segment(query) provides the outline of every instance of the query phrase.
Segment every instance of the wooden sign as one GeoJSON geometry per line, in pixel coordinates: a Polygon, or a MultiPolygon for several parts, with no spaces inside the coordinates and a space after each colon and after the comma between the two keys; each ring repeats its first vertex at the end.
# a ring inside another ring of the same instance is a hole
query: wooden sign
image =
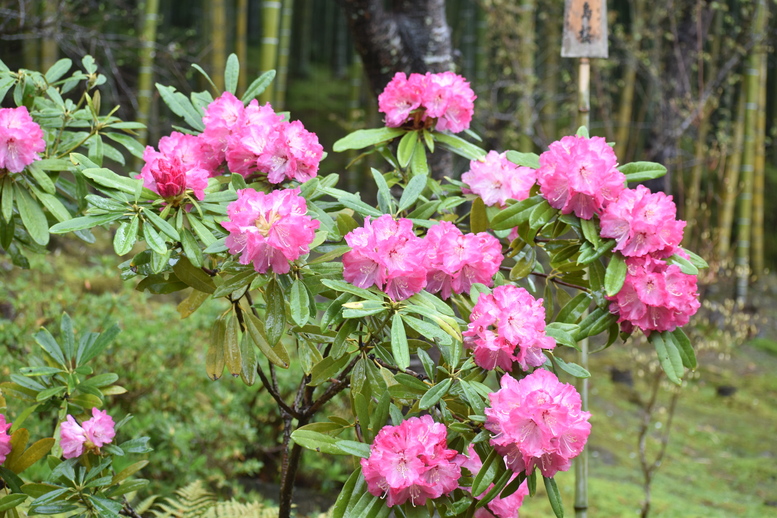
{"type": "Polygon", "coordinates": [[[563,57],[608,57],[607,20],[606,0],[565,0],[563,41],[561,55],[563,57]]]}

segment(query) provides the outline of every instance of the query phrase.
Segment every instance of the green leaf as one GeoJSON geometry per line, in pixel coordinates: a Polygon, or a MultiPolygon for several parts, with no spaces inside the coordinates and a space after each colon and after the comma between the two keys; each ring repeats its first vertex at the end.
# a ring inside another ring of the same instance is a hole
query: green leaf
{"type": "Polygon", "coordinates": [[[470,160],[476,160],[485,156],[486,152],[477,146],[455,135],[438,132],[434,131],[432,134],[437,142],[441,144],[446,148],[459,155],[470,160]]]}
{"type": "Polygon", "coordinates": [[[425,176],[418,175],[411,178],[408,183],[403,192],[399,202],[399,211],[404,211],[413,205],[426,187],[427,179],[425,176]]]}
{"type": "Polygon", "coordinates": [[[214,323],[211,330],[210,340],[206,354],[206,372],[209,378],[214,381],[219,379],[222,376],[226,361],[224,351],[224,343],[226,332],[226,323],[224,318],[218,318],[214,323]]]}
{"type": "Polygon", "coordinates": [[[155,227],[175,241],[180,241],[180,236],[177,230],[169,223],[147,208],[143,207],[142,211],[144,215],[155,227]]]}
{"type": "Polygon", "coordinates": [[[568,363],[558,356],[554,356],[554,360],[558,367],[569,374],[577,378],[588,378],[591,376],[590,372],[581,366],[575,363],[568,363]]]}
{"type": "Polygon", "coordinates": [[[447,346],[451,345],[453,340],[452,337],[438,326],[408,315],[403,314],[402,319],[411,327],[424,337],[434,340],[441,345],[447,346]]]}
{"type": "Polygon", "coordinates": [[[14,463],[6,463],[5,466],[12,471],[18,474],[24,471],[28,468],[47,455],[55,443],[55,439],[51,438],[45,438],[37,441],[24,451],[24,453],[19,457],[14,459],[14,463]]]}
{"type": "Polygon", "coordinates": [[[179,280],[201,292],[212,294],[217,290],[212,277],[200,268],[195,266],[185,257],[181,256],[177,262],[172,268],[179,280]]]}
{"type": "Polygon", "coordinates": [[[241,98],[242,102],[246,105],[252,100],[264,92],[268,85],[272,82],[276,75],[276,70],[270,70],[265,72],[251,83],[241,98]]]}
{"type": "Polygon", "coordinates": [[[689,256],[689,260],[696,268],[700,269],[704,269],[709,267],[708,263],[701,257],[695,253],[687,249],[683,248],[683,251],[689,256]]]}
{"type": "Polygon", "coordinates": [[[331,355],[324,358],[311,369],[310,378],[308,385],[313,387],[321,384],[336,376],[347,363],[350,359],[350,355],[343,355],[338,358],[331,355]]]}
{"type": "Polygon", "coordinates": [[[290,315],[293,322],[300,326],[306,325],[310,316],[309,303],[309,296],[308,291],[305,285],[300,279],[296,279],[292,285],[290,291],[289,303],[290,307],[290,315]]]}
{"type": "Polygon", "coordinates": [[[48,83],[53,83],[59,80],[63,75],[69,71],[72,65],[72,61],[66,57],[55,62],[46,72],[44,77],[48,83]]]}
{"type": "Polygon", "coordinates": [[[408,131],[400,140],[397,150],[397,157],[399,164],[403,169],[407,167],[415,151],[418,140],[418,133],[415,131],[408,131]]]}
{"type": "Polygon", "coordinates": [[[242,360],[240,348],[239,327],[239,323],[235,314],[231,311],[225,324],[224,347],[224,356],[227,369],[233,377],[240,376],[242,369],[242,360]]]}
{"type": "Polygon", "coordinates": [[[526,244],[523,249],[514,256],[515,264],[511,270],[509,276],[510,280],[514,281],[525,278],[527,276],[533,271],[536,261],[536,247],[526,244]]]}
{"type": "Polygon", "coordinates": [[[479,472],[474,479],[471,488],[471,493],[474,495],[481,495],[493,481],[496,476],[498,465],[501,460],[501,456],[496,451],[492,449],[484,461],[479,472]]]}
{"type": "Polygon", "coordinates": [[[612,256],[606,270],[605,277],[605,291],[608,296],[612,297],[619,293],[625,281],[628,268],[625,262],[625,257],[616,251],[612,256]]]}
{"type": "Polygon", "coordinates": [[[380,210],[384,213],[393,213],[393,199],[388,186],[381,172],[372,167],[371,171],[372,175],[378,189],[378,202],[380,210]]]}
{"type": "MultiPolygon", "coordinates": [[[[80,173],[102,186],[129,194],[134,195],[139,185],[143,183],[142,179],[134,179],[127,177],[120,176],[108,169],[102,168],[85,168],[80,173]]],[[[154,197],[158,198],[158,195],[154,194],[154,197]]]]}
{"type": "Polygon", "coordinates": [[[367,204],[354,195],[346,195],[340,197],[338,201],[344,206],[357,212],[364,216],[380,217],[384,213],[367,204]]]}
{"type": "Polygon", "coordinates": [[[50,333],[46,328],[41,328],[39,332],[34,335],[36,342],[61,366],[65,367],[66,363],[64,354],[60,346],[50,333]]]}
{"type": "Polygon", "coordinates": [[[395,313],[392,319],[391,334],[391,347],[393,355],[398,367],[402,370],[404,370],[408,368],[410,364],[410,358],[409,347],[401,315],[399,313],[395,313]]]}
{"type": "Polygon", "coordinates": [[[315,451],[320,452],[340,455],[345,454],[357,455],[365,458],[369,456],[369,446],[365,444],[342,440],[322,433],[307,429],[301,428],[292,432],[291,437],[294,442],[305,448],[315,451]],[[340,448],[339,443],[351,443],[346,445],[345,448],[340,448]],[[363,446],[354,446],[359,443],[363,446]]]}
{"type": "Polygon", "coordinates": [[[590,138],[589,132],[587,127],[585,126],[580,126],[577,131],[576,135],[587,139],[590,138]]]}
{"type": "Polygon", "coordinates": [[[193,265],[199,268],[201,268],[203,264],[203,252],[190,230],[186,228],[182,228],[180,233],[181,237],[181,243],[184,253],[193,265]]]}
{"type": "Polygon", "coordinates": [[[253,386],[255,382],[257,371],[258,361],[254,344],[249,332],[245,332],[242,337],[240,346],[241,364],[241,368],[240,377],[247,386],[253,386]]]}
{"type": "Polygon", "coordinates": [[[425,150],[423,146],[420,143],[416,145],[410,164],[410,169],[413,176],[421,176],[425,178],[429,176],[429,167],[425,150]]]}
{"type": "Polygon", "coordinates": [[[7,222],[10,221],[13,214],[14,186],[13,182],[10,177],[7,175],[0,179],[0,187],[2,187],[2,198],[0,202],[2,215],[3,219],[7,222]]]}
{"type": "Polygon", "coordinates": [[[217,241],[212,232],[194,215],[189,212],[186,216],[189,223],[192,229],[197,235],[206,247],[210,247],[213,243],[217,241]]]}
{"type": "Polygon", "coordinates": [[[680,385],[682,376],[684,373],[683,361],[675,340],[664,340],[662,333],[655,332],[651,332],[649,340],[655,348],[661,366],[669,379],[675,384],[680,385]]]}
{"type": "Polygon", "coordinates": [[[529,217],[536,207],[545,200],[539,194],[511,205],[497,213],[491,220],[491,227],[495,230],[508,230],[521,224],[529,221],[529,217]]]}
{"type": "Polygon", "coordinates": [[[50,232],[56,234],[63,234],[79,230],[88,229],[114,221],[124,217],[124,215],[119,213],[108,213],[110,214],[105,214],[75,218],[64,222],[58,223],[51,227],[50,232]]]}
{"type": "Polygon", "coordinates": [[[224,74],[225,90],[235,95],[237,87],[239,74],[239,63],[236,54],[232,53],[228,57],[224,74]]]}
{"type": "Polygon", "coordinates": [[[384,300],[383,297],[368,290],[354,286],[346,282],[333,279],[322,279],[322,284],[338,292],[344,292],[356,295],[362,298],[381,302],[384,300]]]}
{"type": "Polygon", "coordinates": [[[467,381],[463,379],[459,379],[459,383],[466,398],[475,415],[484,415],[484,411],[485,405],[483,400],[480,396],[475,388],[467,381]]]}
{"type": "Polygon", "coordinates": [[[270,362],[283,368],[289,368],[289,357],[282,345],[280,343],[275,347],[270,346],[263,332],[264,324],[256,316],[251,313],[244,313],[244,321],[249,334],[253,342],[268,359],[270,362]]]}
{"type": "Polygon", "coordinates": [[[266,286],[264,296],[266,304],[265,329],[265,335],[270,346],[273,346],[279,342],[285,330],[286,324],[285,307],[285,303],[283,291],[274,277],[266,286]]]}
{"type": "Polygon", "coordinates": [[[250,284],[259,274],[252,270],[245,270],[231,277],[222,283],[213,293],[214,298],[222,297],[250,284]]]}
{"type": "Polygon", "coordinates": [[[642,182],[662,177],[666,174],[667,170],[665,166],[657,163],[641,161],[642,162],[633,162],[621,165],[618,168],[626,177],[627,182],[642,182]]]}
{"type": "Polygon", "coordinates": [[[165,241],[153,227],[149,221],[145,221],[142,226],[144,239],[149,247],[154,251],[162,255],[166,254],[168,250],[165,241]]]}
{"type": "Polygon", "coordinates": [[[585,239],[591,243],[594,247],[598,247],[601,241],[598,230],[596,224],[593,219],[580,219],[581,226],[585,239]]]}
{"type": "Polygon", "coordinates": [[[482,199],[482,198],[478,197],[473,200],[470,215],[470,229],[472,233],[478,233],[487,231],[489,227],[489,222],[485,204],[482,199]]]}
{"type": "Polygon", "coordinates": [[[664,332],[664,339],[666,340],[671,339],[675,344],[682,357],[683,366],[692,370],[697,367],[697,362],[694,350],[688,337],[685,333],[682,328],[678,327],[673,332],[664,332]]]}
{"type": "Polygon", "coordinates": [[[539,156],[534,153],[525,153],[512,150],[508,150],[506,154],[506,158],[512,162],[520,166],[528,167],[534,169],[539,169],[540,167],[539,156]]]}
{"type": "Polygon", "coordinates": [[[58,221],[62,222],[70,220],[72,217],[71,215],[59,199],[52,195],[35,190],[35,193],[38,199],[58,221]]]}
{"type": "Polygon", "coordinates": [[[156,87],[160,94],[163,100],[174,113],[184,119],[190,126],[196,130],[203,131],[204,127],[200,113],[192,104],[190,100],[183,94],[175,91],[175,88],[157,83],[156,87]]]}
{"type": "Polygon", "coordinates": [[[47,245],[49,241],[49,234],[48,223],[45,214],[40,206],[32,197],[26,189],[15,183],[15,194],[16,202],[21,218],[23,224],[29,233],[31,238],[37,243],[43,246],[47,245]]]}
{"type": "Polygon", "coordinates": [[[550,504],[557,518],[563,518],[564,516],[563,505],[561,496],[554,478],[550,477],[543,477],[545,486],[550,504]]]}
{"type": "Polygon", "coordinates": [[[356,150],[387,141],[395,138],[406,133],[406,130],[399,128],[391,128],[386,127],[374,129],[358,130],[336,141],[333,146],[333,151],[340,152],[352,149],[356,150]]]}
{"type": "Polygon", "coordinates": [[[446,378],[446,379],[430,388],[424,395],[419,402],[419,408],[422,410],[426,410],[433,406],[448,392],[453,380],[452,378],[446,378]]]}
{"type": "Polygon", "coordinates": [[[546,326],[545,331],[547,335],[555,339],[557,343],[577,349],[578,347],[573,335],[564,328],[565,324],[557,322],[551,322],[546,326]]]}
{"type": "Polygon", "coordinates": [[[13,493],[0,498],[0,513],[2,513],[18,506],[28,498],[28,495],[21,493],[13,493]]]}
{"type": "Polygon", "coordinates": [[[40,167],[38,163],[34,162],[28,165],[28,169],[31,173],[33,177],[43,191],[49,194],[56,194],[56,188],[54,183],[51,179],[40,167]]]}
{"type": "Polygon", "coordinates": [[[578,321],[583,314],[588,308],[591,302],[591,296],[584,292],[578,294],[567,303],[560,311],[555,320],[562,323],[574,323],[578,321]]]}
{"type": "Polygon", "coordinates": [[[699,271],[698,269],[692,262],[678,254],[674,254],[665,260],[669,264],[674,264],[679,266],[682,272],[682,273],[690,275],[698,275],[699,271]]]}
{"type": "Polygon", "coordinates": [[[355,495],[360,495],[366,488],[366,484],[361,473],[361,466],[357,466],[356,470],[348,477],[332,508],[332,518],[343,518],[349,503],[355,495]]]}
{"type": "Polygon", "coordinates": [[[114,324],[109,328],[101,333],[94,341],[87,341],[81,340],[76,356],[76,362],[77,366],[83,365],[101,353],[118,335],[121,331],[118,325],[114,324]]]}
{"type": "Polygon", "coordinates": [[[139,224],[139,219],[136,215],[130,222],[122,222],[115,234],[113,242],[114,249],[117,255],[122,256],[130,252],[136,243],[139,224]]]}

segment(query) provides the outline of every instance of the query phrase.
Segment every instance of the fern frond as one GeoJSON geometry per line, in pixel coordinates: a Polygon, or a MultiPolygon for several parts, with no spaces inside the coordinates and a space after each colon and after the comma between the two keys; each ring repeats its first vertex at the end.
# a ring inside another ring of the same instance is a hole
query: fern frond
{"type": "Polygon", "coordinates": [[[153,515],[160,518],[204,518],[208,512],[216,504],[216,497],[205,488],[203,486],[202,482],[198,480],[176,491],[177,498],[166,498],[164,503],[158,503],[159,510],[152,510],[153,515]]]}

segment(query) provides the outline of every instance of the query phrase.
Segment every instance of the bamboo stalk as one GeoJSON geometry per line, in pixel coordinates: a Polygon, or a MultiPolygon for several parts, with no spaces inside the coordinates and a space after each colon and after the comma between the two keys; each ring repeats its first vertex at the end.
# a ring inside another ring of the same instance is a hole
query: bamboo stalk
{"type": "MultiPolygon", "coordinates": [[[[138,89],[137,93],[138,107],[135,120],[149,127],[153,95],[153,71],[155,52],[156,35],[158,20],[159,0],[146,0],[143,7],[144,15],[143,29],[141,37],[140,62],[138,77],[138,89]]],[[[148,129],[138,130],[138,142],[145,147],[148,141],[148,129]]],[[[135,168],[139,169],[142,164],[142,160],[136,158],[134,162],[135,168]]]]}
{"type": "Polygon", "coordinates": [[[549,11],[545,21],[545,43],[549,48],[546,53],[547,57],[545,61],[542,89],[544,93],[544,105],[542,111],[544,135],[548,143],[557,140],[557,123],[559,115],[558,111],[559,81],[561,74],[560,51],[560,43],[562,39],[561,29],[563,22],[563,4],[559,2],[551,2],[544,7],[549,11]]]}
{"type": "Polygon", "coordinates": [[[236,13],[236,34],[235,49],[236,55],[240,64],[240,73],[238,79],[238,92],[242,94],[246,89],[249,75],[248,66],[247,38],[248,26],[248,0],[237,0],[236,13]]]}
{"type": "Polygon", "coordinates": [[[720,264],[725,265],[730,264],[731,239],[739,180],[739,172],[741,164],[743,143],[744,145],[745,95],[743,87],[739,94],[736,111],[736,121],[734,125],[734,136],[730,146],[731,150],[726,162],[726,167],[721,186],[721,206],[718,227],[717,253],[720,264]]]}
{"type": "Polygon", "coordinates": [[[641,46],[643,23],[643,12],[644,0],[634,0],[631,4],[631,30],[633,47],[628,54],[623,79],[624,83],[621,93],[616,125],[617,129],[614,150],[616,155],[621,163],[628,163],[627,155],[628,145],[631,132],[632,116],[637,73],[637,55],[640,51],[641,46]]]}
{"type": "MultiPolygon", "coordinates": [[[[260,72],[264,73],[277,67],[277,51],[279,44],[279,36],[280,16],[282,5],[280,1],[276,0],[266,0],[262,2],[262,34],[260,60],[260,72]]],[[[259,104],[274,101],[275,96],[275,87],[272,82],[259,97],[259,104]]]]}
{"type": "Polygon", "coordinates": [[[759,95],[759,105],[757,122],[755,146],[753,192],[752,250],[752,268],[754,279],[764,272],[764,202],[765,180],[765,148],[767,85],[767,57],[766,52],[761,52],[759,95]]]}
{"type": "Polygon", "coordinates": [[[522,0],[520,12],[519,31],[521,35],[521,53],[519,60],[521,70],[520,74],[522,85],[522,91],[519,103],[519,117],[521,132],[519,140],[519,149],[523,152],[532,152],[534,147],[533,140],[534,133],[533,124],[535,75],[534,70],[535,28],[536,0],[522,0]]]}
{"type": "Polygon", "coordinates": [[[59,3],[58,0],[44,0],[43,4],[44,16],[44,35],[41,41],[41,67],[44,71],[49,69],[58,59],[59,48],[56,37],[57,29],[56,29],[59,3]]]}
{"type": "Polygon", "coordinates": [[[212,47],[210,63],[211,67],[210,73],[211,77],[219,92],[224,91],[224,72],[226,64],[226,5],[225,0],[211,0],[210,4],[211,10],[211,41],[212,47]]]}
{"type": "Polygon", "coordinates": [[[275,107],[278,111],[284,109],[285,102],[288,84],[288,67],[290,54],[291,34],[291,30],[293,15],[293,0],[283,0],[283,5],[280,32],[278,59],[278,73],[275,85],[275,107]]]}

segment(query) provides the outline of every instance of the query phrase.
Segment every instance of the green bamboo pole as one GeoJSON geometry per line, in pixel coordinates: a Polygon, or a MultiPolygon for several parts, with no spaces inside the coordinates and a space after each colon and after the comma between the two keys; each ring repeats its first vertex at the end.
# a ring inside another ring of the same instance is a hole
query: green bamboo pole
{"type": "Polygon", "coordinates": [[[475,5],[476,13],[476,41],[475,58],[474,83],[473,87],[478,96],[482,96],[487,87],[488,69],[488,25],[485,10],[480,4],[475,5]]]}
{"type": "MultiPolygon", "coordinates": [[[[730,265],[731,238],[734,221],[734,217],[742,155],[742,149],[744,144],[745,110],[746,105],[744,88],[740,88],[739,98],[736,110],[736,120],[734,126],[734,135],[730,145],[730,153],[727,158],[725,171],[721,187],[721,206],[718,224],[717,257],[720,265],[730,265]]],[[[734,88],[733,84],[730,88],[734,88]]]]}
{"type": "Polygon", "coordinates": [[[248,68],[247,36],[248,28],[248,0],[237,0],[236,11],[236,34],[235,49],[236,55],[240,64],[240,73],[238,79],[238,91],[241,95],[246,90],[249,73],[248,68]]]}
{"type": "MultiPolygon", "coordinates": [[[[359,123],[364,117],[364,111],[361,105],[361,96],[363,85],[363,68],[360,56],[355,52],[349,72],[350,86],[349,91],[347,121],[349,131],[353,131],[359,128],[359,123]]],[[[361,173],[367,162],[363,160],[353,165],[349,170],[346,177],[346,183],[351,193],[360,191],[359,181],[361,173]]],[[[349,150],[346,153],[347,164],[355,159],[357,155],[356,150],[349,150]]]]}
{"type": "Polygon", "coordinates": [[[295,69],[296,76],[303,77],[308,77],[310,74],[310,60],[313,11],[312,0],[298,0],[299,4],[297,9],[298,15],[298,30],[295,29],[295,38],[297,53],[298,54],[293,61],[295,69]]]}
{"type": "Polygon", "coordinates": [[[293,0],[283,0],[283,4],[278,55],[278,74],[275,83],[275,107],[278,111],[284,109],[285,102],[288,84],[288,67],[289,63],[291,39],[293,12],[293,0]]]}
{"type": "Polygon", "coordinates": [[[210,74],[213,81],[219,92],[224,91],[224,72],[226,64],[226,43],[227,39],[226,12],[226,4],[225,0],[210,0],[210,9],[211,39],[212,49],[210,63],[211,67],[210,74]]]}
{"type": "Polygon", "coordinates": [[[753,208],[752,204],[757,127],[758,123],[758,106],[760,83],[760,69],[767,14],[767,7],[766,0],[757,0],[752,33],[757,42],[750,54],[745,73],[746,102],[745,119],[745,134],[742,164],[740,169],[742,190],[739,197],[740,203],[739,217],[737,226],[738,236],[736,260],[736,301],[741,307],[747,302],[751,265],[750,261],[752,221],[753,208]]]}
{"type": "Polygon", "coordinates": [[[643,12],[644,0],[635,0],[630,4],[633,8],[631,15],[631,39],[632,47],[628,52],[624,74],[616,125],[617,129],[614,150],[621,164],[628,162],[627,155],[628,146],[631,130],[638,61],[637,55],[640,51],[642,38],[643,24],[643,12]]]}
{"type": "Polygon", "coordinates": [[[519,118],[521,129],[521,133],[519,141],[519,149],[523,152],[532,152],[534,148],[533,139],[534,132],[533,128],[534,96],[534,88],[536,80],[534,73],[535,25],[536,10],[537,6],[536,0],[521,0],[519,25],[518,29],[521,36],[521,51],[519,59],[521,70],[520,75],[522,83],[521,88],[522,92],[519,104],[519,118]]]}
{"type": "Polygon", "coordinates": [[[765,148],[767,84],[767,54],[761,51],[759,95],[759,104],[755,145],[753,193],[752,249],[752,268],[755,279],[764,272],[764,203],[765,181],[765,148]]]}
{"type": "MultiPolygon", "coordinates": [[[[153,69],[155,53],[156,34],[158,21],[159,0],[146,0],[143,8],[144,16],[143,27],[141,37],[140,62],[138,77],[138,89],[137,93],[138,105],[136,120],[148,126],[150,122],[153,94],[153,69]]],[[[148,129],[138,130],[138,140],[141,145],[146,146],[148,139],[148,129]]],[[[134,162],[135,169],[139,169],[143,160],[136,158],[134,162]]]]}
{"type": "Polygon", "coordinates": [[[542,89],[545,97],[542,111],[544,132],[548,141],[555,141],[557,137],[557,132],[559,83],[561,67],[560,58],[560,43],[562,39],[561,29],[563,22],[563,6],[562,2],[550,1],[544,8],[549,11],[545,21],[545,29],[544,44],[550,47],[547,53],[542,89]]]}
{"type": "Polygon", "coordinates": [[[41,68],[45,71],[49,69],[58,59],[59,48],[56,38],[56,19],[58,15],[58,0],[44,0],[43,4],[45,33],[41,41],[41,68]]]}
{"type": "MultiPolygon", "coordinates": [[[[279,37],[280,17],[282,5],[280,1],[276,0],[264,0],[262,3],[262,40],[259,66],[262,73],[275,69],[277,65],[277,58],[279,42],[279,37]]],[[[260,104],[274,101],[275,95],[275,88],[272,82],[259,97],[260,104]]]]}

